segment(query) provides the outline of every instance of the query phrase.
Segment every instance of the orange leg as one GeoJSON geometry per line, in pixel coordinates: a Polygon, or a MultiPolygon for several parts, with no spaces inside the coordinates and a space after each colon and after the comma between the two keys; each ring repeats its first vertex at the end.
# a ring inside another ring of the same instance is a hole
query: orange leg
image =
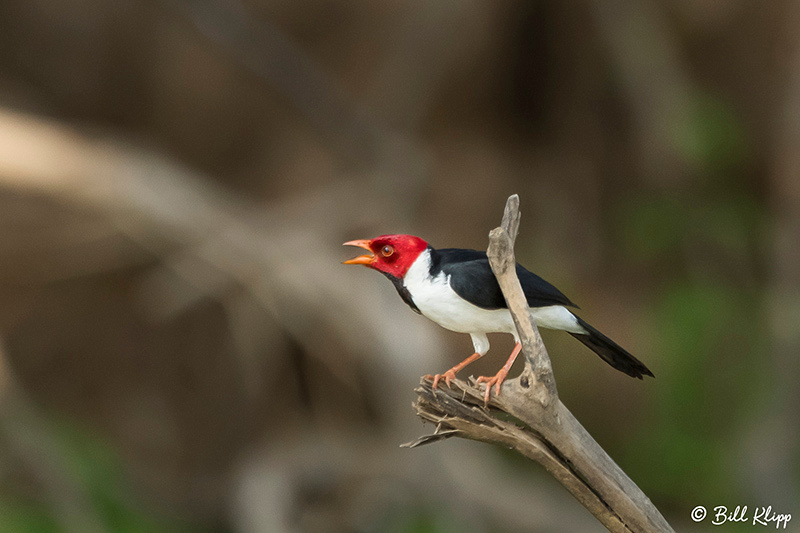
{"type": "Polygon", "coordinates": [[[512,352],[504,366],[500,369],[496,375],[492,377],[481,376],[477,380],[478,383],[486,382],[485,400],[485,404],[488,404],[492,385],[495,385],[495,394],[499,396],[500,392],[501,386],[521,349],[521,343],[517,342],[512,352]]]}
{"type": "Polygon", "coordinates": [[[428,375],[424,377],[433,379],[433,389],[436,389],[440,380],[444,378],[448,388],[450,385],[450,381],[455,378],[455,374],[472,362],[481,357],[480,353],[474,353],[455,366],[448,370],[444,374],[428,375]]]}

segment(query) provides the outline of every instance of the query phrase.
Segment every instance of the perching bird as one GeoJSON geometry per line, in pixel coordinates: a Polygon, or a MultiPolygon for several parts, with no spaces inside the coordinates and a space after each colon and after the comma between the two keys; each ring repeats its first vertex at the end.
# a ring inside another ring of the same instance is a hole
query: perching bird
{"type": "MultiPolygon", "coordinates": [[[[516,344],[507,362],[494,377],[478,377],[478,383],[486,382],[485,398],[488,402],[490,391],[493,384],[497,395],[521,347],[512,318],[498,283],[491,269],[485,252],[467,249],[434,249],[423,239],[409,235],[384,235],[371,240],[353,240],[343,244],[364,248],[371,253],[344,262],[344,264],[360,264],[379,271],[389,278],[406,304],[419,313],[445,328],[456,332],[469,333],[476,352],[442,374],[433,375],[433,388],[443,378],[448,385],[458,371],[487,353],[490,345],[486,333],[511,333],[515,337],[516,344]]],[[[645,365],[617,344],[566,308],[576,306],[554,286],[517,264],[516,271],[531,311],[531,315],[538,327],[565,330],[592,350],[615,369],[636,378],[653,375],[645,365]]]]}

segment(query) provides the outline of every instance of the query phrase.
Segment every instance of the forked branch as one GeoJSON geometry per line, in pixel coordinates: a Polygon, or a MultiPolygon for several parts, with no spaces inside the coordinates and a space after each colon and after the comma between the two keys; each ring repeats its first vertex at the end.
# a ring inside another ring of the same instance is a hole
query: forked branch
{"type": "Polygon", "coordinates": [[[492,395],[488,405],[484,406],[484,394],[474,381],[453,380],[450,387],[444,386],[434,390],[431,379],[422,378],[414,408],[421,419],[437,424],[436,432],[403,446],[414,447],[453,437],[458,437],[504,445],[541,464],[554,477],[611,532],[673,532],[671,527],[647,497],[606,453],[559,400],[550,360],[537,328],[531,317],[523,291],[516,274],[513,244],[517,234],[520,217],[518,195],[508,198],[501,227],[491,231],[488,252],[490,264],[501,288],[517,329],[525,362],[521,376],[504,382],[501,395],[492,395]],[[508,414],[517,422],[508,421],[508,414]]]}

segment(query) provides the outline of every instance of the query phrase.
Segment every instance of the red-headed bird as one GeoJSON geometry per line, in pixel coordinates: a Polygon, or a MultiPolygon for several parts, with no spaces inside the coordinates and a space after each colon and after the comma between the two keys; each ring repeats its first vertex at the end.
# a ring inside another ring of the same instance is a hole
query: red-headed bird
{"type": "MultiPolygon", "coordinates": [[[[443,377],[448,385],[458,371],[487,353],[490,345],[486,333],[509,333],[514,335],[516,344],[507,362],[494,377],[478,377],[478,383],[486,382],[485,398],[487,402],[493,384],[497,395],[521,347],[513,321],[498,283],[491,269],[485,252],[467,249],[434,249],[423,239],[409,235],[384,235],[371,240],[353,240],[343,244],[364,248],[371,253],[344,262],[344,264],[360,264],[381,272],[391,280],[404,302],[414,310],[443,327],[452,331],[470,334],[476,352],[442,374],[432,376],[434,389],[443,377]]],[[[517,263],[516,271],[533,318],[538,327],[564,330],[587,346],[614,368],[630,376],[641,379],[645,375],[653,377],[652,372],[641,362],[617,344],[570,311],[567,307],[577,307],[554,286],[517,263]]]]}

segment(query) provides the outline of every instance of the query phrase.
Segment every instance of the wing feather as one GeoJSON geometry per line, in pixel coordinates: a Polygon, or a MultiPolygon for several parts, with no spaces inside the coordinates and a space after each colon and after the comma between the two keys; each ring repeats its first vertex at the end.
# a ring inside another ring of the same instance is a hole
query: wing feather
{"type": "MultiPolygon", "coordinates": [[[[485,252],[462,249],[441,249],[432,251],[431,255],[432,259],[431,274],[435,276],[441,271],[448,276],[451,288],[461,297],[479,307],[486,309],[499,309],[507,307],[498,283],[491,269],[485,252]]],[[[551,284],[517,264],[516,270],[528,303],[529,307],[544,307],[554,305],[577,307],[567,297],[551,284]]]]}

